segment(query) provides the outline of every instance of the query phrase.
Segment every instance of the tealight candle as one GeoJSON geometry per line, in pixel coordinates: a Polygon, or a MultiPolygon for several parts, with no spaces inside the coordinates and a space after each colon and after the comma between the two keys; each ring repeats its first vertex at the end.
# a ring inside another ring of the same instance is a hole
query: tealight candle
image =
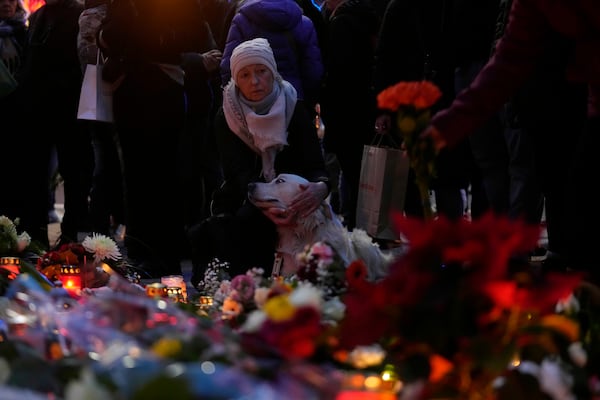
{"type": "Polygon", "coordinates": [[[175,302],[183,302],[183,295],[182,290],[180,286],[171,286],[166,288],[167,294],[167,296],[175,302]]]}
{"type": "Polygon", "coordinates": [[[172,287],[181,287],[181,295],[184,302],[187,300],[187,288],[186,284],[182,275],[169,275],[161,277],[161,283],[167,287],[167,288],[172,287]]]}
{"type": "Polygon", "coordinates": [[[167,288],[164,284],[160,283],[152,283],[147,285],[146,284],[145,290],[146,288],[146,295],[149,297],[153,298],[158,297],[162,298],[167,297],[167,288]]]}

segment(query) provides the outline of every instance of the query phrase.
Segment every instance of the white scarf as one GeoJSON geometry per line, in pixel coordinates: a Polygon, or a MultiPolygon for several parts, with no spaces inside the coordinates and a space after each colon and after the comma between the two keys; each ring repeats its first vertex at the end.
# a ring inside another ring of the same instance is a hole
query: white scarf
{"type": "Polygon", "coordinates": [[[297,100],[297,93],[294,87],[288,82],[278,77],[274,83],[274,95],[269,95],[261,102],[251,102],[243,98],[232,79],[224,89],[223,111],[229,128],[255,152],[261,156],[262,162],[262,175],[267,182],[271,180],[277,175],[274,168],[275,156],[287,144],[288,126],[291,120],[297,100]]]}

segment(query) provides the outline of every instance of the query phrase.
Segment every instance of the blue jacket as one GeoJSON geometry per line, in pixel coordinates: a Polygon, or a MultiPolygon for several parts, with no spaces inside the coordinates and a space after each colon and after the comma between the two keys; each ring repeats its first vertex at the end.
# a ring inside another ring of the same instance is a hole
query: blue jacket
{"type": "Polygon", "coordinates": [[[279,73],[296,88],[299,98],[311,104],[316,102],[324,69],[320,50],[314,25],[308,17],[304,16],[300,7],[294,0],[247,0],[240,8],[234,17],[230,26],[221,64],[222,85],[226,85],[231,78],[230,65],[230,59],[233,49],[243,41],[259,37],[267,38],[271,46],[276,60],[279,73]]]}

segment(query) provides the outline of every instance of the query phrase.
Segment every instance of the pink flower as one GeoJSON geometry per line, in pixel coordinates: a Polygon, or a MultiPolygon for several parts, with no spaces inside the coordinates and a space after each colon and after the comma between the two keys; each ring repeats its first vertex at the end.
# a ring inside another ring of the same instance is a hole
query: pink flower
{"type": "Polygon", "coordinates": [[[236,275],[231,282],[231,287],[236,293],[239,301],[243,303],[251,302],[254,299],[255,283],[254,279],[250,276],[246,275],[236,275]]]}

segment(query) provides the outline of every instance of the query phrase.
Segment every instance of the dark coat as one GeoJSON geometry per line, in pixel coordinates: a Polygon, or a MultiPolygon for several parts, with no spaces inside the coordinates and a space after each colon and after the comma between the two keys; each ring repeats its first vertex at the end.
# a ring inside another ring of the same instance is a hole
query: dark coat
{"type": "Polygon", "coordinates": [[[372,87],[372,77],[375,47],[379,25],[379,20],[370,2],[362,0],[349,0],[338,7],[333,17],[328,18],[326,23],[327,41],[325,64],[326,72],[321,97],[321,112],[326,128],[324,143],[327,151],[334,153],[349,148],[357,149],[362,155],[362,145],[370,141],[373,133],[375,105],[375,94],[372,87]]]}
{"type": "Polygon", "coordinates": [[[311,20],[302,14],[302,8],[293,0],[250,0],[243,3],[238,12],[233,19],[229,31],[221,65],[221,79],[224,86],[231,79],[230,58],[235,47],[242,42],[259,37],[267,38],[273,51],[277,64],[278,71],[284,79],[291,83],[298,92],[298,98],[304,100],[310,105],[316,101],[323,74],[323,65],[316,30],[311,20]]]}
{"type": "Polygon", "coordinates": [[[468,90],[462,92],[453,103],[452,107],[435,115],[432,122],[442,133],[448,144],[453,145],[480,126],[508,100],[531,76],[556,33],[574,40],[574,50],[570,57],[566,72],[569,79],[576,82],[584,82],[588,84],[588,116],[600,116],[600,3],[595,0],[514,0],[505,34],[498,43],[494,55],[480,73],[468,90]]]}
{"type": "Polygon", "coordinates": [[[20,85],[18,90],[24,101],[23,105],[31,110],[44,110],[56,117],[62,115],[68,119],[73,117],[76,113],[83,75],[80,66],[77,49],[78,18],[83,10],[83,5],[75,0],[66,0],[60,3],[43,6],[30,16],[28,37],[24,52],[23,66],[18,75],[20,85]]]}
{"type": "MultiPolygon", "coordinates": [[[[247,198],[248,183],[262,180],[260,176],[262,169],[262,164],[260,156],[249,148],[240,138],[233,133],[227,124],[221,108],[216,117],[215,126],[219,151],[221,159],[225,183],[214,195],[213,214],[229,213],[234,214],[247,198]]],[[[312,182],[323,181],[329,185],[328,174],[325,167],[320,145],[314,127],[310,122],[305,106],[299,101],[296,105],[293,116],[288,127],[288,145],[275,157],[275,173],[291,173],[302,176],[312,182]]]]}

